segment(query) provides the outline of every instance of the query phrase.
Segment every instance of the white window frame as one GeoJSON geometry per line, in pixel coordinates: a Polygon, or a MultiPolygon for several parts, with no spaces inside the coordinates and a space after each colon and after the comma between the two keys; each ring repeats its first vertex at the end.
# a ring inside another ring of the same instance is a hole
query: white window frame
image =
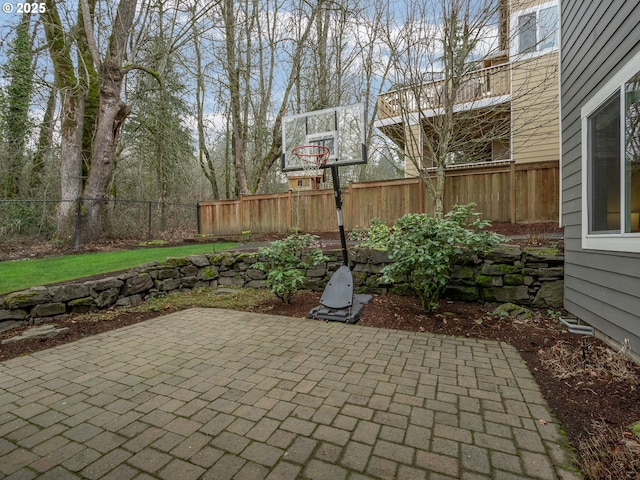
{"type": "Polygon", "coordinates": [[[560,27],[559,23],[560,17],[559,1],[551,1],[532,7],[518,11],[512,14],[510,18],[511,31],[509,36],[512,38],[510,55],[512,59],[525,60],[554,52],[559,50],[559,39],[560,27]],[[540,11],[551,7],[555,7],[558,21],[556,32],[556,45],[542,49],[539,48],[541,44],[539,27],[540,23],[539,17],[540,11]],[[525,15],[535,13],[536,23],[536,47],[534,51],[523,53],[519,52],[520,48],[519,21],[519,17],[525,15]]]}
{"type": "MultiPolygon", "coordinates": [[[[624,121],[625,109],[624,84],[640,71],[640,52],[638,52],[601,88],[596,92],[590,100],[585,103],[581,110],[582,184],[582,249],[589,249],[636,253],[640,253],[640,233],[628,233],[624,232],[623,224],[625,215],[621,215],[621,233],[589,233],[589,193],[589,150],[588,145],[589,117],[619,90],[621,97],[620,106],[621,135],[624,135],[624,121]]],[[[620,204],[621,209],[625,209],[625,160],[624,141],[620,141],[621,153],[621,172],[620,204]]]]}

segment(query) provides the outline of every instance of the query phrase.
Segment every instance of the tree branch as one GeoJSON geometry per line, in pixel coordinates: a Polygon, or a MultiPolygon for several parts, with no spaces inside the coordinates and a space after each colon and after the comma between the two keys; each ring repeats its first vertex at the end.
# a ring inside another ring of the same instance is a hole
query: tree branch
{"type": "Polygon", "coordinates": [[[92,17],[87,0],[80,0],[80,4],[82,12],[83,27],[85,31],[87,44],[90,53],[94,63],[99,71],[101,67],[101,61],[98,49],[96,44],[93,30],[92,17]]]}

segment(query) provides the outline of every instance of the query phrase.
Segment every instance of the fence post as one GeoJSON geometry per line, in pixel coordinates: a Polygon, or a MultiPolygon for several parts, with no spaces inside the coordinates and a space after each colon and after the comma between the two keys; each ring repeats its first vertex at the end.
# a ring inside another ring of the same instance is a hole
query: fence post
{"type": "Polygon", "coordinates": [[[292,190],[290,187],[287,194],[288,202],[288,210],[287,208],[288,213],[287,218],[287,226],[286,230],[290,233],[292,228],[293,228],[293,213],[292,208],[293,210],[292,199],[292,190]]]}
{"type": "Polygon", "coordinates": [[[517,205],[516,184],[516,180],[515,161],[512,160],[510,166],[510,219],[512,224],[515,224],[517,219],[517,205]]]}
{"type": "Polygon", "coordinates": [[[82,198],[80,195],[76,200],[76,212],[75,225],[75,229],[74,250],[78,250],[81,244],[81,224],[82,202],[82,198]]]}
{"type": "Polygon", "coordinates": [[[240,195],[240,232],[237,232],[241,234],[244,230],[244,208],[243,195],[240,195]]]}
{"type": "Polygon", "coordinates": [[[151,240],[152,218],[151,220],[152,212],[152,205],[151,201],[148,201],[148,227],[147,240],[149,241],[151,240]]]}
{"type": "Polygon", "coordinates": [[[200,212],[200,203],[199,201],[196,205],[196,216],[197,230],[197,234],[200,234],[201,232],[200,212]]]}

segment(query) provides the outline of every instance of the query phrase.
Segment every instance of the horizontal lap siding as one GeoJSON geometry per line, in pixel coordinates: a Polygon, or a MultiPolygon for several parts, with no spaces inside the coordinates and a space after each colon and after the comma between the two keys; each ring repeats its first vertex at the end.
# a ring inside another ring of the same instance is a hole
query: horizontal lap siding
{"type": "Polygon", "coordinates": [[[616,0],[605,2],[598,0],[562,0],[561,5],[562,26],[561,71],[562,152],[563,224],[565,228],[565,307],[572,313],[619,342],[629,339],[636,354],[640,354],[640,255],[581,249],[582,178],[581,173],[581,108],[640,48],[640,1],[616,0]]]}
{"type": "Polygon", "coordinates": [[[558,78],[557,73],[558,53],[550,53],[540,57],[525,61],[513,62],[512,67],[512,102],[511,106],[512,124],[512,157],[517,163],[554,160],[559,160],[559,123],[558,100],[558,78]]]}

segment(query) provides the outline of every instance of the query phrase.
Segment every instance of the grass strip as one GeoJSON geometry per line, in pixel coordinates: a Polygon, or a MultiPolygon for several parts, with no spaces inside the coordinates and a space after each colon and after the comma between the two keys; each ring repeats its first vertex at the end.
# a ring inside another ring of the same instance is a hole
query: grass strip
{"type": "MultiPolygon", "coordinates": [[[[164,262],[167,257],[183,257],[196,254],[211,253],[214,248],[211,244],[194,244],[185,246],[173,247],[146,248],[108,252],[87,253],[37,259],[19,260],[0,262],[0,294],[27,289],[34,286],[45,285],[107,273],[116,272],[133,268],[152,261],[164,262]]],[[[234,243],[215,243],[215,252],[231,248],[237,244],[234,243]]]]}

